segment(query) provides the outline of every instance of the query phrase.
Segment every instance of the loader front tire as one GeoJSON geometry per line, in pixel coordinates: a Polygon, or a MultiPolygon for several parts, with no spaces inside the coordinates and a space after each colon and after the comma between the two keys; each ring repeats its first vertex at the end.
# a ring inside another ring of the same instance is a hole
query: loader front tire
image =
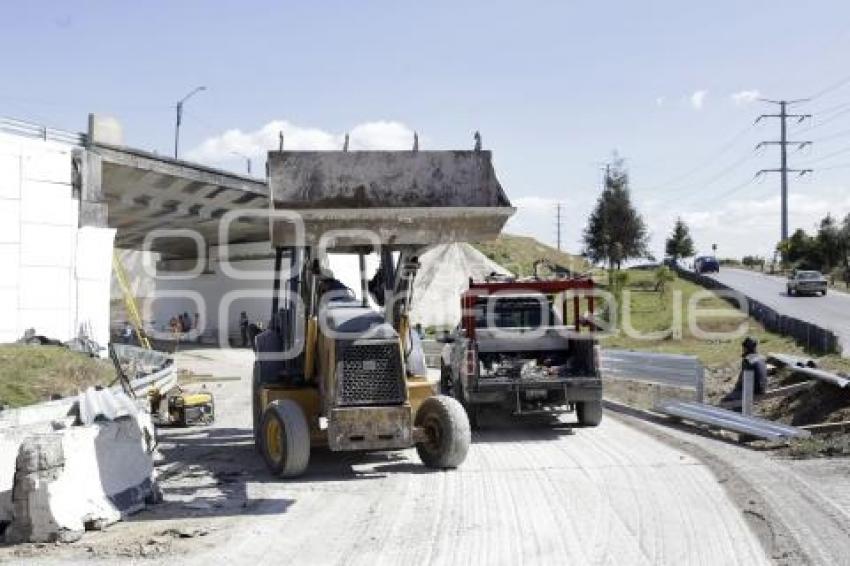
{"type": "Polygon", "coordinates": [[[263,456],[270,471],[275,475],[283,477],[295,477],[301,475],[306,469],[309,461],[310,451],[310,435],[308,423],[302,409],[295,401],[288,399],[273,401],[264,411],[260,427],[261,449],[263,456]]]}
{"type": "Polygon", "coordinates": [[[455,468],[463,462],[467,454],[471,439],[470,425],[466,412],[463,407],[456,399],[442,395],[430,397],[424,401],[417,412],[414,425],[421,428],[425,436],[424,440],[416,444],[417,451],[424,465],[431,468],[455,468]]]}

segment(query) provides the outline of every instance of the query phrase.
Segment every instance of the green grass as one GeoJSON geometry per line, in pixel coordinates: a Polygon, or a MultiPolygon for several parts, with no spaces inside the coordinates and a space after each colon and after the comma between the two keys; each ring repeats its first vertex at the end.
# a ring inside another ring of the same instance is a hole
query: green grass
{"type": "Polygon", "coordinates": [[[16,407],[27,405],[50,399],[52,395],[66,396],[75,394],[89,386],[109,383],[114,377],[114,368],[110,362],[93,358],[56,346],[38,346],[10,344],[0,346],[0,404],[16,407]]]}
{"type": "Polygon", "coordinates": [[[528,276],[533,275],[533,263],[539,259],[544,259],[576,272],[582,272],[589,269],[589,264],[581,257],[563,252],[529,237],[506,234],[502,234],[495,240],[488,242],[480,242],[471,244],[489,258],[518,276],[528,276]]]}
{"type": "MultiPolygon", "coordinates": [[[[663,339],[646,340],[630,337],[624,333],[602,340],[603,346],[640,350],[697,355],[705,366],[711,368],[734,368],[736,373],[740,358],[740,338],[706,340],[693,334],[688,326],[689,300],[697,292],[705,291],[702,287],[679,278],[667,284],[667,291],[664,296],[650,290],[654,282],[654,272],[629,270],[627,289],[631,291],[630,313],[632,327],[644,333],[660,331],[670,328],[674,313],[674,302],[678,301],[682,306],[683,327],[680,335],[667,337],[663,339]]],[[[697,323],[700,330],[716,332],[733,329],[746,320],[749,328],[747,334],[759,338],[761,353],[780,352],[806,357],[806,352],[791,339],[766,331],[762,325],[735,309],[719,297],[714,296],[698,303],[699,310],[717,309],[721,317],[697,317],[697,323]]],[[[850,370],[850,361],[834,354],[819,359],[823,367],[836,370],[850,370]]],[[[605,277],[599,276],[600,283],[604,283],[605,277]]]]}

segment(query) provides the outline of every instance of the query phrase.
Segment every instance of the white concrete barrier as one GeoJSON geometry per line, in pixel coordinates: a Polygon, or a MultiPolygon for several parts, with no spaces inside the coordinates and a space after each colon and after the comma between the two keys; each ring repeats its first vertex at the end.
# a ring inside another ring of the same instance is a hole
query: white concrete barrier
{"type": "MultiPolygon", "coordinates": [[[[6,542],[34,542],[69,541],[78,539],[86,529],[98,529],[142,508],[147,500],[158,496],[152,460],[154,445],[153,426],[147,413],[111,421],[99,421],[87,426],[72,426],[60,430],[34,433],[28,426],[29,435],[21,440],[15,463],[11,522],[5,530],[6,542]]],[[[10,447],[15,440],[8,429],[4,436],[10,447]]],[[[1,465],[8,467],[5,456],[1,465]]]]}

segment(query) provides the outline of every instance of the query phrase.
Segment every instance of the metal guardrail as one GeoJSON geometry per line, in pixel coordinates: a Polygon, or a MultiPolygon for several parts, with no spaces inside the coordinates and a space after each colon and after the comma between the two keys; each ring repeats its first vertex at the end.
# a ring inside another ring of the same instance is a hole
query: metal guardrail
{"type": "MultiPolygon", "coordinates": [[[[677,272],[680,277],[712,290],[733,291],[747,298],[748,314],[757,320],[769,331],[792,337],[802,346],[810,351],[827,354],[841,352],[838,338],[834,332],[811,323],[783,314],[737,290],[729,287],[719,281],[688,270],[678,269],[677,272]]],[[[741,307],[735,301],[729,301],[736,308],[741,307]]]]}
{"type": "Polygon", "coordinates": [[[656,410],[671,416],[689,420],[748,435],[769,440],[783,440],[791,438],[804,438],[810,436],[810,432],[799,428],[770,421],[756,417],[747,416],[715,406],[672,400],[666,400],[657,404],[656,410]]]}
{"type": "Polygon", "coordinates": [[[608,349],[602,349],[601,354],[601,370],[604,377],[683,388],[694,389],[696,394],[696,400],[701,403],[704,393],[704,368],[696,356],[608,349]]]}
{"type": "Polygon", "coordinates": [[[39,124],[22,120],[4,117],[0,117],[0,131],[17,135],[39,139],[47,141],[53,141],[75,145],[86,145],[87,134],[70,132],[65,130],[52,128],[39,124]]]}

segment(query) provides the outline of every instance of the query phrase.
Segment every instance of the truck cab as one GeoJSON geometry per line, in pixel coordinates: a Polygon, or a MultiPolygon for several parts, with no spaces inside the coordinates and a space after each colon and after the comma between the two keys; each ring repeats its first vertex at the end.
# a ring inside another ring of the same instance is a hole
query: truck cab
{"type": "Polygon", "coordinates": [[[589,327],[593,308],[592,281],[583,277],[562,280],[508,281],[473,283],[461,297],[463,317],[455,330],[441,339],[445,342],[441,360],[441,388],[444,394],[454,396],[466,408],[472,425],[476,426],[481,408],[487,406],[517,415],[552,414],[575,411],[580,425],[598,426],[602,415],[602,385],[599,371],[598,348],[592,332],[582,330],[589,327]],[[580,302],[586,298],[588,311],[582,314],[580,302]]]}

